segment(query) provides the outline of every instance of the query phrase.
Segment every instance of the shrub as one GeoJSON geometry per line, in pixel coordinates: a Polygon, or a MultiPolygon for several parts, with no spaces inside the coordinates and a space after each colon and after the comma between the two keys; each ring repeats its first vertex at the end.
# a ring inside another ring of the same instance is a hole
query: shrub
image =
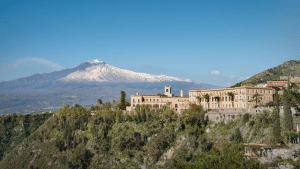
{"type": "Polygon", "coordinates": [[[251,116],[247,113],[242,116],[243,118],[243,123],[247,123],[249,121],[250,117],[251,116]]]}

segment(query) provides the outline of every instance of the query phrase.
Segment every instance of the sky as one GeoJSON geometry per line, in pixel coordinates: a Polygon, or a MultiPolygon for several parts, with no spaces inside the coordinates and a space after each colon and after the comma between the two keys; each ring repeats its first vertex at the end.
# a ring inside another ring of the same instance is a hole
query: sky
{"type": "Polygon", "coordinates": [[[129,70],[157,75],[167,75],[225,87],[232,85],[265,70],[279,65],[289,60],[300,60],[300,23],[300,0],[269,0],[235,1],[213,0],[209,1],[193,0],[126,0],[98,0],[94,1],[86,0],[74,0],[70,1],[62,0],[41,1],[35,0],[10,0],[0,2],[0,82],[29,76],[37,73],[42,74],[78,66],[82,63],[96,59],[103,61],[112,66],[129,70]]]}

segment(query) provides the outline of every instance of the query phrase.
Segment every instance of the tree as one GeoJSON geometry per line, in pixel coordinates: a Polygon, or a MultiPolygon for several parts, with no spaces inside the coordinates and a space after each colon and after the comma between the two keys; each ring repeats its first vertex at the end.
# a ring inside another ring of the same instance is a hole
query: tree
{"type": "Polygon", "coordinates": [[[280,123],[280,118],[279,111],[280,113],[279,106],[279,98],[278,91],[275,92],[274,101],[274,107],[272,115],[273,127],[273,135],[277,143],[278,142],[280,141],[281,130],[280,123]]]}
{"type": "Polygon", "coordinates": [[[130,106],[130,103],[126,101],[126,92],[125,91],[121,91],[120,93],[121,95],[120,102],[116,107],[122,110],[126,110],[126,106],[130,106]]]}
{"type": "Polygon", "coordinates": [[[231,99],[231,101],[234,101],[234,93],[230,92],[227,93],[227,94],[231,99]]]}
{"type": "Polygon", "coordinates": [[[72,154],[68,160],[68,167],[71,168],[87,168],[89,165],[92,159],[93,155],[90,151],[91,150],[86,149],[81,143],[80,145],[78,145],[76,149],[72,152],[72,154]]]}
{"type": "Polygon", "coordinates": [[[199,103],[201,102],[201,97],[199,96],[195,97],[198,99],[199,103]]]}
{"type": "Polygon", "coordinates": [[[208,103],[209,101],[209,94],[205,94],[203,97],[205,98],[208,103]]]}
{"type": "Polygon", "coordinates": [[[214,100],[217,100],[218,103],[220,101],[220,97],[218,96],[213,97],[216,99],[214,100]]]}
{"type": "Polygon", "coordinates": [[[117,103],[115,102],[117,101],[113,100],[112,101],[113,106],[117,103]]]}
{"type": "Polygon", "coordinates": [[[289,94],[288,90],[284,90],[283,95],[283,101],[284,117],[284,125],[287,130],[290,131],[293,129],[293,120],[290,104],[289,94]]]}
{"type": "Polygon", "coordinates": [[[259,102],[261,101],[260,97],[261,95],[257,93],[252,96],[254,101],[256,102],[256,105],[255,106],[257,107],[259,102]]]}
{"type": "Polygon", "coordinates": [[[230,140],[236,142],[236,143],[240,143],[243,142],[242,134],[241,133],[239,129],[240,128],[236,128],[234,134],[232,134],[230,140]]]}
{"type": "Polygon", "coordinates": [[[99,105],[102,105],[103,103],[102,99],[98,99],[97,101],[99,105]]]}

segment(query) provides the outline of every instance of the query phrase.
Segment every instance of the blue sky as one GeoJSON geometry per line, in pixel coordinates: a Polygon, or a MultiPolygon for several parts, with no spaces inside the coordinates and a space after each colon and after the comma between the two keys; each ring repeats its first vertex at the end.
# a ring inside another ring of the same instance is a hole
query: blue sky
{"type": "Polygon", "coordinates": [[[28,76],[38,73],[46,73],[67,68],[75,67],[84,62],[97,59],[113,66],[134,71],[159,75],[163,74],[183,78],[192,79],[200,82],[223,86],[228,86],[262,71],[276,66],[288,60],[300,60],[300,23],[300,0],[281,0],[226,1],[221,0],[203,1],[197,0],[193,1],[159,0],[135,0],[123,1],[105,0],[100,1],[78,0],[71,1],[59,0],[46,1],[28,0],[11,0],[6,2],[0,2],[0,82],[28,76]]]}

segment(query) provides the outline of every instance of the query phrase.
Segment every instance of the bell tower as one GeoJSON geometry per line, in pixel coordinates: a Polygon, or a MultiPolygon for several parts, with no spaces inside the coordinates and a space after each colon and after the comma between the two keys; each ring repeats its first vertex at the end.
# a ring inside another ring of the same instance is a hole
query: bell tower
{"type": "Polygon", "coordinates": [[[172,97],[171,90],[171,86],[165,86],[164,93],[164,95],[167,95],[168,97],[172,97]]]}

